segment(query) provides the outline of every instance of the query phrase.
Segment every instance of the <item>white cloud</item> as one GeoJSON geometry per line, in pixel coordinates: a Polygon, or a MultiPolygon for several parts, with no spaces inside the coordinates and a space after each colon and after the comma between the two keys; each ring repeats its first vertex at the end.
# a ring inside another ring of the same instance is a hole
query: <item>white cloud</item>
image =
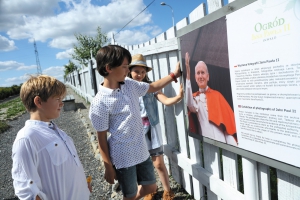
{"type": "Polygon", "coordinates": [[[0,3],[1,4],[0,9],[0,31],[6,31],[10,29],[15,27],[19,27],[21,25],[25,25],[25,23],[23,19],[23,16],[38,16],[43,17],[47,16],[56,15],[55,14],[54,10],[58,10],[59,8],[58,4],[59,0],[44,1],[28,0],[22,0],[21,4],[19,0],[1,0],[0,3]]]}
{"type": "MultiPolygon", "coordinates": [[[[57,66],[53,66],[55,67],[51,67],[44,70],[43,71],[42,73],[56,78],[57,79],[63,82],[64,68],[65,67],[57,66]]],[[[3,84],[1,85],[2,87],[14,85],[14,84],[18,85],[25,82],[31,75],[38,75],[34,73],[32,74],[25,73],[24,75],[18,77],[14,77],[8,78],[4,81],[8,84],[3,84]]]]}
{"type": "Polygon", "coordinates": [[[36,65],[27,66],[23,64],[25,63],[21,63],[14,61],[0,61],[0,71],[17,70],[28,70],[36,68],[36,65]]]}
{"type": "MultiPolygon", "coordinates": [[[[4,25],[5,21],[1,20],[0,24],[4,27],[9,27],[7,33],[11,39],[30,39],[35,38],[36,41],[49,42],[49,45],[56,48],[67,49],[71,48],[75,40],[74,33],[80,33],[86,35],[95,35],[97,26],[101,27],[103,33],[119,29],[122,27],[137,15],[145,6],[142,0],[114,0],[106,6],[96,6],[91,4],[89,0],[74,1],[68,0],[64,0],[67,6],[68,10],[58,14],[49,12],[58,6],[57,1],[42,1],[41,8],[36,6],[40,4],[40,1],[29,0],[25,0],[24,8],[19,10],[15,8],[18,0],[10,0],[9,3],[4,3],[0,12],[3,10],[11,10],[13,14],[13,19],[6,22],[8,23],[15,22],[14,26],[4,25]],[[46,16],[41,17],[41,12],[44,11],[46,16]],[[33,9],[29,6],[26,5],[32,5],[33,9]]],[[[126,27],[139,27],[151,21],[151,15],[146,9],[126,27]]],[[[133,38],[131,40],[140,41],[140,38],[133,38]]],[[[4,13],[9,14],[9,12],[4,13]]]]}
{"type": "Polygon", "coordinates": [[[57,79],[63,82],[65,80],[63,79],[64,73],[64,67],[62,66],[52,66],[54,67],[50,67],[44,70],[43,71],[42,73],[56,78],[57,79]]]}
{"type": "Polygon", "coordinates": [[[63,36],[62,37],[58,37],[49,42],[49,46],[54,48],[65,49],[72,48],[75,43],[76,45],[77,41],[75,37],[63,36]]]}
{"type": "Polygon", "coordinates": [[[24,83],[30,76],[30,74],[24,74],[23,76],[8,78],[4,81],[9,84],[6,85],[15,85],[13,84],[19,85],[20,83],[24,83]]]}
{"type": "Polygon", "coordinates": [[[70,55],[74,53],[74,49],[68,49],[68,50],[61,52],[57,53],[56,55],[56,59],[70,59],[73,57],[70,55]]]}
{"type": "Polygon", "coordinates": [[[13,40],[9,40],[9,39],[5,37],[0,35],[0,51],[11,51],[15,49],[16,49],[16,48],[15,44],[13,40]]]}
{"type": "Polygon", "coordinates": [[[150,33],[152,37],[154,32],[156,35],[154,36],[156,36],[163,31],[158,27],[156,26],[145,26],[147,27],[143,27],[140,29],[129,30],[121,31],[119,34],[115,35],[116,44],[117,43],[124,45],[128,45],[139,44],[143,43],[152,39],[147,33],[151,32],[150,33]]]}
{"type": "Polygon", "coordinates": [[[26,66],[25,65],[18,67],[17,70],[26,70],[37,69],[37,66],[36,65],[26,66]]]}

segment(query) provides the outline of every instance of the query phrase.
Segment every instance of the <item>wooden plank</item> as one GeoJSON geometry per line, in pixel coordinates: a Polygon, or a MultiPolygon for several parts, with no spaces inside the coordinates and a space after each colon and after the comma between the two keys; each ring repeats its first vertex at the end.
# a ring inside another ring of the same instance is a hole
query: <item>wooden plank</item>
{"type": "MultiPolygon", "coordinates": [[[[161,127],[162,133],[163,143],[165,144],[167,143],[166,134],[166,127],[164,117],[164,109],[162,104],[158,102],[158,108],[159,118],[159,122],[161,127]]],[[[152,66],[153,70],[153,81],[159,80],[161,77],[160,72],[160,68],[164,66],[160,66],[159,60],[157,55],[153,55],[151,59],[152,66]]],[[[164,65],[164,63],[160,63],[163,65],[164,65]]],[[[168,166],[168,161],[167,164],[168,166]]]]}
{"type": "MultiPolygon", "coordinates": [[[[170,112],[166,112],[166,108],[169,111],[163,104],[158,102],[158,104],[160,111],[161,115],[160,116],[160,120],[163,121],[164,127],[164,129],[162,129],[163,139],[163,143],[166,144],[171,144],[169,145],[173,146],[171,142],[169,143],[168,142],[167,137],[168,132],[173,131],[174,131],[174,129],[171,125],[170,127],[170,122],[175,122],[174,121],[174,120],[172,121],[172,117],[169,115],[171,114],[170,112]],[[171,118],[170,120],[168,117],[168,116],[171,118]]],[[[162,78],[168,75],[168,64],[167,60],[166,53],[162,53],[157,55],[158,68],[160,71],[160,78],[162,78]]],[[[170,96],[169,91],[171,90],[170,85],[168,85],[163,88],[162,91],[166,96],[170,96]]]]}
{"type": "Polygon", "coordinates": [[[223,175],[225,183],[226,182],[233,187],[233,188],[238,189],[239,185],[238,172],[238,166],[237,155],[233,153],[226,150],[222,149],[223,171],[223,175]]]}
{"type": "Polygon", "coordinates": [[[262,155],[257,154],[243,149],[220,142],[213,140],[209,138],[203,138],[203,140],[207,143],[212,144],[226,150],[233,152],[246,158],[249,158],[256,161],[260,163],[263,163],[267,165],[281,170],[287,172],[296,176],[299,176],[300,172],[300,168],[269,158],[262,155]]]}
{"type": "Polygon", "coordinates": [[[84,72],[82,78],[83,76],[84,85],[83,83],[84,87],[84,93],[87,94],[88,92],[87,83],[87,79],[88,81],[87,76],[88,72],[84,72]]]}
{"type": "Polygon", "coordinates": [[[178,30],[188,25],[188,18],[186,17],[184,18],[178,22],[176,24],[176,29],[178,30]]]}
{"type": "Polygon", "coordinates": [[[260,200],[270,200],[271,198],[270,181],[270,170],[269,166],[266,165],[261,163],[258,163],[258,172],[259,190],[259,194],[260,200]]]}
{"type": "MultiPolygon", "coordinates": [[[[164,119],[161,120],[163,120],[165,125],[165,129],[163,130],[162,128],[163,144],[168,144],[173,147],[174,147],[174,142],[176,145],[176,141],[173,140],[177,138],[173,136],[176,132],[176,129],[174,125],[175,118],[174,117],[174,113],[172,116],[172,112],[173,106],[165,106],[161,103],[157,102],[159,106],[162,110],[163,115],[159,117],[164,119]]],[[[162,54],[158,54],[158,59],[160,72],[160,76],[161,78],[166,76],[169,74],[169,70],[167,58],[167,54],[165,53],[160,53],[162,54]]],[[[171,89],[172,89],[170,84],[163,88],[162,91],[167,97],[171,97],[170,93],[171,89]]],[[[169,174],[171,174],[171,170],[168,157],[164,156],[164,161],[167,168],[169,174]]],[[[178,176],[178,169],[174,172],[173,176],[178,176]]]]}
{"type": "Polygon", "coordinates": [[[221,8],[222,8],[223,4],[222,6],[222,0],[207,0],[208,12],[209,14],[221,8]]]}
{"type": "Polygon", "coordinates": [[[166,40],[171,39],[176,37],[176,31],[175,27],[173,27],[169,28],[165,33],[166,33],[166,40]]]}
{"type": "MultiPolygon", "coordinates": [[[[189,137],[190,156],[191,161],[197,163],[198,165],[203,166],[202,153],[200,142],[199,140],[191,137],[189,137]]],[[[192,177],[193,189],[193,195],[196,200],[200,200],[201,198],[201,197],[205,196],[204,188],[203,184],[199,182],[196,178],[192,177]]]]}
{"type": "MultiPolygon", "coordinates": [[[[209,172],[215,176],[215,177],[220,178],[220,169],[219,152],[219,148],[210,144],[203,142],[203,146],[204,164],[204,168],[209,172]]],[[[220,198],[208,188],[207,189],[207,194],[208,200],[220,200],[220,198]]]]}
{"type": "MultiPolygon", "coordinates": [[[[178,104],[174,104],[176,105],[170,107],[166,105],[166,111],[171,117],[172,115],[172,123],[169,123],[167,127],[167,135],[168,143],[173,149],[178,151],[179,149],[178,133],[176,125],[176,119],[175,117],[177,112],[175,112],[176,108],[177,108],[178,104]]],[[[173,71],[175,67],[178,60],[177,53],[177,51],[170,51],[172,52],[168,52],[168,57],[167,55],[168,63],[168,74],[164,75],[168,75],[170,71],[173,71]]],[[[179,180],[179,184],[181,181],[180,167],[174,163],[173,162],[171,158],[169,162],[170,162],[172,175],[175,180],[179,180]]],[[[169,97],[173,97],[177,95],[179,87],[179,83],[172,82],[169,86],[170,90],[166,90],[165,94],[169,97]]],[[[166,114],[166,118],[167,122],[169,119],[166,114]]]]}
{"type": "Polygon", "coordinates": [[[189,15],[189,22],[190,24],[204,17],[205,15],[205,7],[203,2],[202,4],[201,4],[192,11],[189,15]]]}
{"type": "Polygon", "coordinates": [[[257,168],[257,164],[256,161],[242,157],[243,176],[244,188],[244,193],[247,199],[251,200],[258,199],[259,199],[258,186],[257,168]]]}
{"type": "MultiPolygon", "coordinates": [[[[147,66],[152,67],[153,67],[152,64],[152,56],[151,55],[149,56],[144,56],[146,60],[147,66]]],[[[154,70],[152,70],[146,74],[149,76],[147,77],[152,81],[156,80],[154,78],[154,70]]]]}
{"type": "Polygon", "coordinates": [[[156,43],[156,38],[152,38],[150,41],[151,46],[152,45],[156,43]]]}
{"type": "Polygon", "coordinates": [[[300,177],[292,175],[286,172],[280,171],[282,170],[277,170],[278,189],[278,200],[299,200],[300,196],[300,177]]]}
{"type": "Polygon", "coordinates": [[[173,38],[157,43],[152,43],[152,39],[151,41],[151,45],[143,47],[138,49],[132,50],[130,52],[132,55],[140,53],[141,54],[146,55],[144,56],[151,55],[155,55],[162,52],[174,51],[175,50],[177,51],[178,49],[177,38],[173,38]]]}
{"type": "Polygon", "coordinates": [[[135,44],[137,45],[132,45],[133,49],[138,49],[139,47],[139,45],[135,44]]]}
{"type": "Polygon", "coordinates": [[[172,150],[171,146],[165,145],[165,154],[181,167],[184,171],[188,173],[200,182],[209,189],[209,190],[218,195],[218,197],[224,200],[246,200],[245,195],[235,189],[227,183],[223,181],[216,176],[209,172],[198,164],[194,162],[183,154],[177,151],[172,150]]]}
{"type": "Polygon", "coordinates": [[[162,33],[157,36],[156,35],[156,39],[157,43],[161,42],[165,40],[166,40],[166,33],[164,32],[162,33]]]}
{"type": "MultiPolygon", "coordinates": [[[[187,143],[187,139],[186,126],[184,122],[185,119],[183,110],[184,110],[183,100],[181,102],[175,105],[175,111],[176,121],[178,136],[179,144],[181,153],[187,157],[188,157],[188,151],[189,151],[187,143]]],[[[190,194],[192,194],[191,176],[185,171],[183,171],[182,174],[182,184],[186,191],[190,194]]],[[[174,71],[178,60],[177,56],[177,52],[173,51],[175,52],[169,53],[170,61],[170,71],[174,71]]],[[[176,85],[176,83],[172,81],[172,85],[175,90],[178,90],[181,78],[176,85]]]]}

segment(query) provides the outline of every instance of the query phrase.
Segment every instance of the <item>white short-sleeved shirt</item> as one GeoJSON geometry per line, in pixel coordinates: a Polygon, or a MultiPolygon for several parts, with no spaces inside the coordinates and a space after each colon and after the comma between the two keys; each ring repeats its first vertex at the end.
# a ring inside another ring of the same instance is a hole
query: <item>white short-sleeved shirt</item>
{"type": "Polygon", "coordinates": [[[89,116],[94,127],[99,132],[107,130],[111,134],[108,140],[108,142],[111,160],[117,169],[122,168],[130,167],[145,161],[149,156],[149,154],[143,132],[143,126],[140,114],[139,97],[145,95],[149,88],[149,84],[147,83],[135,81],[127,77],[119,89],[110,89],[100,85],[98,94],[94,98],[90,107],[90,111],[89,116]]]}
{"type": "Polygon", "coordinates": [[[44,200],[56,200],[61,199],[88,200],[90,194],[83,169],[73,142],[69,136],[55,125],[50,128],[49,123],[35,120],[27,120],[24,127],[18,132],[12,148],[12,158],[13,162],[12,173],[13,183],[16,195],[22,200],[30,200],[35,199],[37,195],[44,200]]]}

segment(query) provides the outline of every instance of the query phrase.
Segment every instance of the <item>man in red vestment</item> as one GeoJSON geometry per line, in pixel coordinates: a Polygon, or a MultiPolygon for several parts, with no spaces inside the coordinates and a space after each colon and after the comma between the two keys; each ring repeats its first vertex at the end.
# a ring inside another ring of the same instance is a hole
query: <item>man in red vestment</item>
{"type": "Polygon", "coordinates": [[[199,88],[198,92],[192,93],[190,78],[190,67],[189,62],[190,58],[188,53],[186,53],[185,58],[186,71],[187,75],[186,80],[186,99],[187,105],[189,112],[189,117],[190,131],[195,133],[197,125],[190,116],[190,112],[195,113],[197,116],[201,129],[201,133],[199,131],[195,134],[202,134],[202,136],[210,138],[221,142],[226,143],[237,146],[236,128],[235,123],[234,114],[232,109],[226,100],[221,93],[208,87],[209,75],[208,70],[206,64],[202,61],[198,62],[195,68],[195,79],[199,88]]]}

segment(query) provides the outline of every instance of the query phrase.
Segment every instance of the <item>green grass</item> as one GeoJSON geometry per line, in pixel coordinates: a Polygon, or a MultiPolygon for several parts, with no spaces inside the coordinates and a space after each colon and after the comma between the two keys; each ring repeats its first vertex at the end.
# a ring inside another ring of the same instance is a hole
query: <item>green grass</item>
{"type": "Polygon", "coordinates": [[[21,100],[18,96],[18,98],[8,101],[4,103],[0,104],[0,109],[4,108],[8,108],[8,107],[16,105],[14,104],[22,101],[21,100]]]}
{"type": "Polygon", "coordinates": [[[14,104],[14,106],[8,108],[7,113],[7,118],[11,118],[14,117],[19,114],[24,112],[26,110],[24,106],[21,102],[16,102],[18,103],[14,104]]]}
{"type": "Polygon", "coordinates": [[[19,115],[19,114],[24,112],[26,110],[23,104],[22,103],[20,98],[19,97],[17,98],[12,100],[4,103],[2,104],[0,104],[0,109],[5,108],[7,108],[6,115],[5,117],[5,112],[0,112],[0,115],[4,115],[4,120],[6,120],[14,117],[19,115]]]}
{"type": "Polygon", "coordinates": [[[0,121],[0,133],[2,133],[8,129],[9,128],[9,124],[8,126],[4,121],[0,121]]]}
{"type": "Polygon", "coordinates": [[[18,96],[18,98],[11,100],[1,104],[0,105],[0,115],[3,119],[4,120],[0,121],[0,133],[2,133],[8,129],[9,128],[9,124],[8,126],[5,121],[9,119],[11,119],[21,114],[26,110],[23,104],[22,103],[20,98],[18,96]],[[5,112],[4,109],[7,109],[5,112]],[[1,111],[1,109],[2,109],[4,110],[1,111]]]}

